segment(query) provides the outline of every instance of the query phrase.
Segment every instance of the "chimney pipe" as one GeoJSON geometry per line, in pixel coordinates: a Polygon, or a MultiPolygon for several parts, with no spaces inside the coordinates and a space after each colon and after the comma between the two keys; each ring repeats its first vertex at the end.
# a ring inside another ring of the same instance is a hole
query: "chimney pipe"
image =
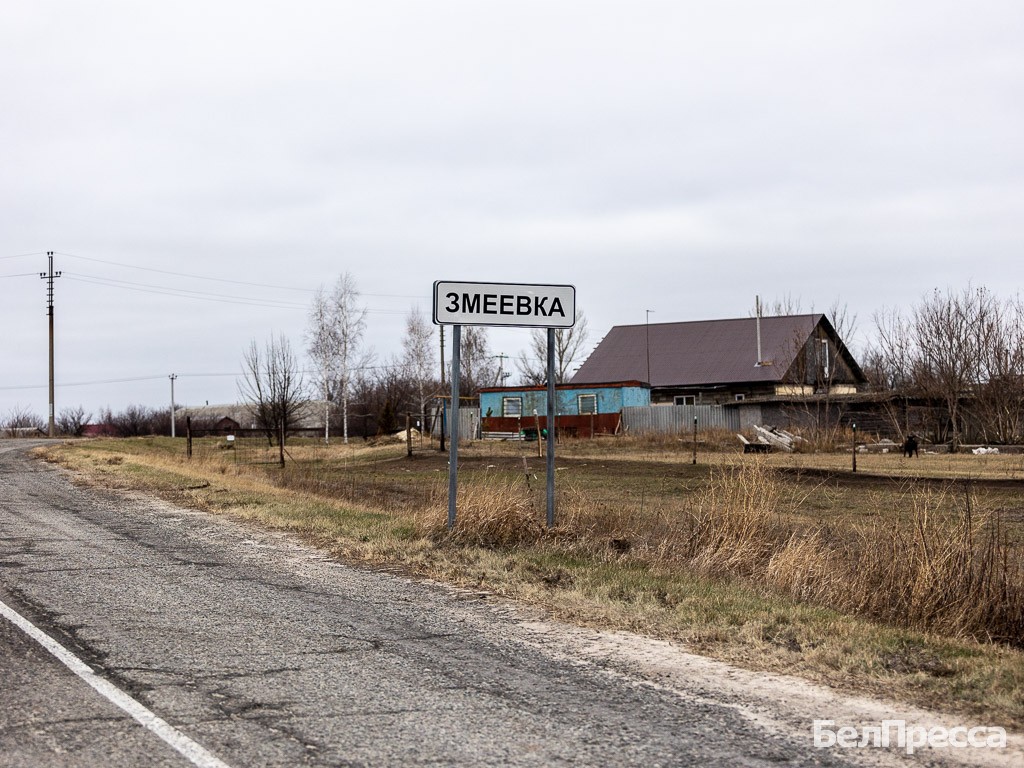
{"type": "Polygon", "coordinates": [[[761,326],[761,312],[762,314],[761,304],[759,296],[755,296],[756,322],[757,359],[754,367],[761,367],[763,358],[762,353],[761,326]]]}

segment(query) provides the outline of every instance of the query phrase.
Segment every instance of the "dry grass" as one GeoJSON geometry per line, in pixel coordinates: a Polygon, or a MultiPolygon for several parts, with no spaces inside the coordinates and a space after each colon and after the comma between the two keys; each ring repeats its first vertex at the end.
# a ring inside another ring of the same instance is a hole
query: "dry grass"
{"type": "Polygon", "coordinates": [[[545,528],[540,524],[531,494],[523,492],[523,481],[490,480],[485,476],[482,481],[463,486],[457,495],[458,511],[454,527],[448,531],[447,487],[438,490],[431,504],[416,511],[413,516],[423,535],[437,542],[473,546],[496,550],[536,543],[544,536],[545,528]]]}
{"type": "Polygon", "coordinates": [[[977,513],[972,494],[957,494],[950,488],[911,488],[895,499],[900,507],[892,515],[838,527],[826,524],[793,527],[779,515],[784,491],[774,473],[763,464],[748,464],[713,483],[700,504],[690,542],[681,542],[685,558],[702,572],[738,574],[791,597],[902,626],[954,636],[967,636],[1024,646],[1024,574],[1019,557],[1007,540],[1000,514],[977,513]]]}
{"type": "Polygon", "coordinates": [[[794,523],[786,505],[799,506],[777,474],[764,460],[715,470],[705,487],[672,513],[641,516],[593,502],[576,486],[561,494],[559,526],[548,534],[540,523],[542,517],[524,483],[485,475],[462,488],[455,531],[445,531],[446,496],[439,492],[429,508],[416,517],[423,534],[433,539],[498,549],[542,542],[565,553],[609,558],[628,554],[630,561],[650,567],[682,567],[702,576],[740,578],[791,598],[908,628],[1024,646],[1024,574],[1018,553],[1010,546],[999,514],[977,513],[975,497],[949,489],[909,488],[891,501],[900,507],[889,515],[841,525],[794,523]]]}
{"type": "Polygon", "coordinates": [[[846,496],[844,490],[794,475],[794,457],[717,454],[715,463],[690,466],[687,448],[653,441],[620,454],[601,441],[564,448],[578,457],[560,465],[557,527],[549,531],[544,524],[543,481],[530,480],[536,445],[477,446],[466,450],[455,530],[447,531],[447,487],[443,456],[404,458],[404,447],[294,447],[296,462],[285,469],[239,462],[222,449],[201,450],[189,465],[168,441],[110,441],[61,450],[62,458],[107,484],[144,488],[183,502],[297,531],[345,556],[405,567],[421,574],[539,604],[570,621],[639,631],[684,642],[703,652],[752,667],[794,672],[820,680],[991,716],[1004,723],[1024,723],[1024,655],[1010,648],[1022,646],[1024,606],[1021,548],[1011,542],[1000,508],[990,509],[961,486],[904,482],[846,496]],[[837,515],[853,502],[864,507],[837,515]]]}

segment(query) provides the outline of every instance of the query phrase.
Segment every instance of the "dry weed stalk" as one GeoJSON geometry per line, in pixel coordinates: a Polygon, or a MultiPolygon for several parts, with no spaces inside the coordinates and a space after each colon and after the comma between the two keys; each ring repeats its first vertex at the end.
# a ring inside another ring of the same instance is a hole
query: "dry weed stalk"
{"type": "Polygon", "coordinates": [[[907,510],[905,515],[839,529],[825,524],[791,531],[770,512],[781,496],[771,488],[772,478],[755,468],[729,476],[730,490],[708,490],[712,508],[700,515],[695,532],[696,550],[691,563],[702,570],[743,576],[792,597],[918,629],[997,640],[1016,645],[1024,644],[1024,569],[1013,558],[998,515],[979,514],[969,489],[959,497],[948,488],[938,492],[914,488],[898,496],[898,503],[907,510]]]}
{"type": "Polygon", "coordinates": [[[477,482],[463,484],[459,490],[456,521],[453,530],[447,531],[447,493],[435,493],[433,502],[415,516],[417,524],[434,540],[495,549],[510,547],[536,542],[545,533],[540,514],[534,507],[528,488],[521,479],[508,480],[491,476],[477,482]]]}
{"type": "Polygon", "coordinates": [[[755,578],[764,573],[772,556],[792,535],[780,514],[782,487],[771,469],[759,460],[742,466],[728,468],[715,475],[695,503],[688,540],[679,543],[691,566],[704,573],[721,573],[755,578]]]}
{"type": "Polygon", "coordinates": [[[1024,643],[1024,572],[1019,561],[1014,561],[999,513],[977,513],[975,499],[968,488],[961,496],[948,487],[938,492],[914,490],[901,496],[908,508],[906,519],[885,525],[879,523],[857,530],[856,546],[849,548],[846,567],[851,579],[840,605],[845,608],[916,628],[994,639],[1017,645],[1024,643]]]}

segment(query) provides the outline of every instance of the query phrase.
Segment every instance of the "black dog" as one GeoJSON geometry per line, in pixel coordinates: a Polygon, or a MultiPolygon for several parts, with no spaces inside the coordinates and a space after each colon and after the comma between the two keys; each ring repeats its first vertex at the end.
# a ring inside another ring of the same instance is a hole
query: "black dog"
{"type": "Polygon", "coordinates": [[[917,439],[915,435],[912,434],[907,437],[903,447],[903,453],[905,457],[919,456],[919,447],[917,439]]]}

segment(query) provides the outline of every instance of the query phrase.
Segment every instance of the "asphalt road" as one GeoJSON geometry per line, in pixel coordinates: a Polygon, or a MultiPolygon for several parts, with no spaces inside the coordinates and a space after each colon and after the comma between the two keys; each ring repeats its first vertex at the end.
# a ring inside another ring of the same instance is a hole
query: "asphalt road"
{"type": "MultiPolygon", "coordinates": [[[[336,562],[289,538],[142,497],[75,487],[63,472],[26,456],[23,442],[0,442],[0,601],[42,630],[212,758],[232,766],[466,765],[735,766],[843,764],[839,753],[813,749],[810,739],[771,729],[710,695],[686,695],[596,664],[538,650],[516,609],[476,595],[336,562]]],[[[0,766],[187,766],[203,760],[177,750],[107,700],[10,621],[0,617],[0,766]]]]}

